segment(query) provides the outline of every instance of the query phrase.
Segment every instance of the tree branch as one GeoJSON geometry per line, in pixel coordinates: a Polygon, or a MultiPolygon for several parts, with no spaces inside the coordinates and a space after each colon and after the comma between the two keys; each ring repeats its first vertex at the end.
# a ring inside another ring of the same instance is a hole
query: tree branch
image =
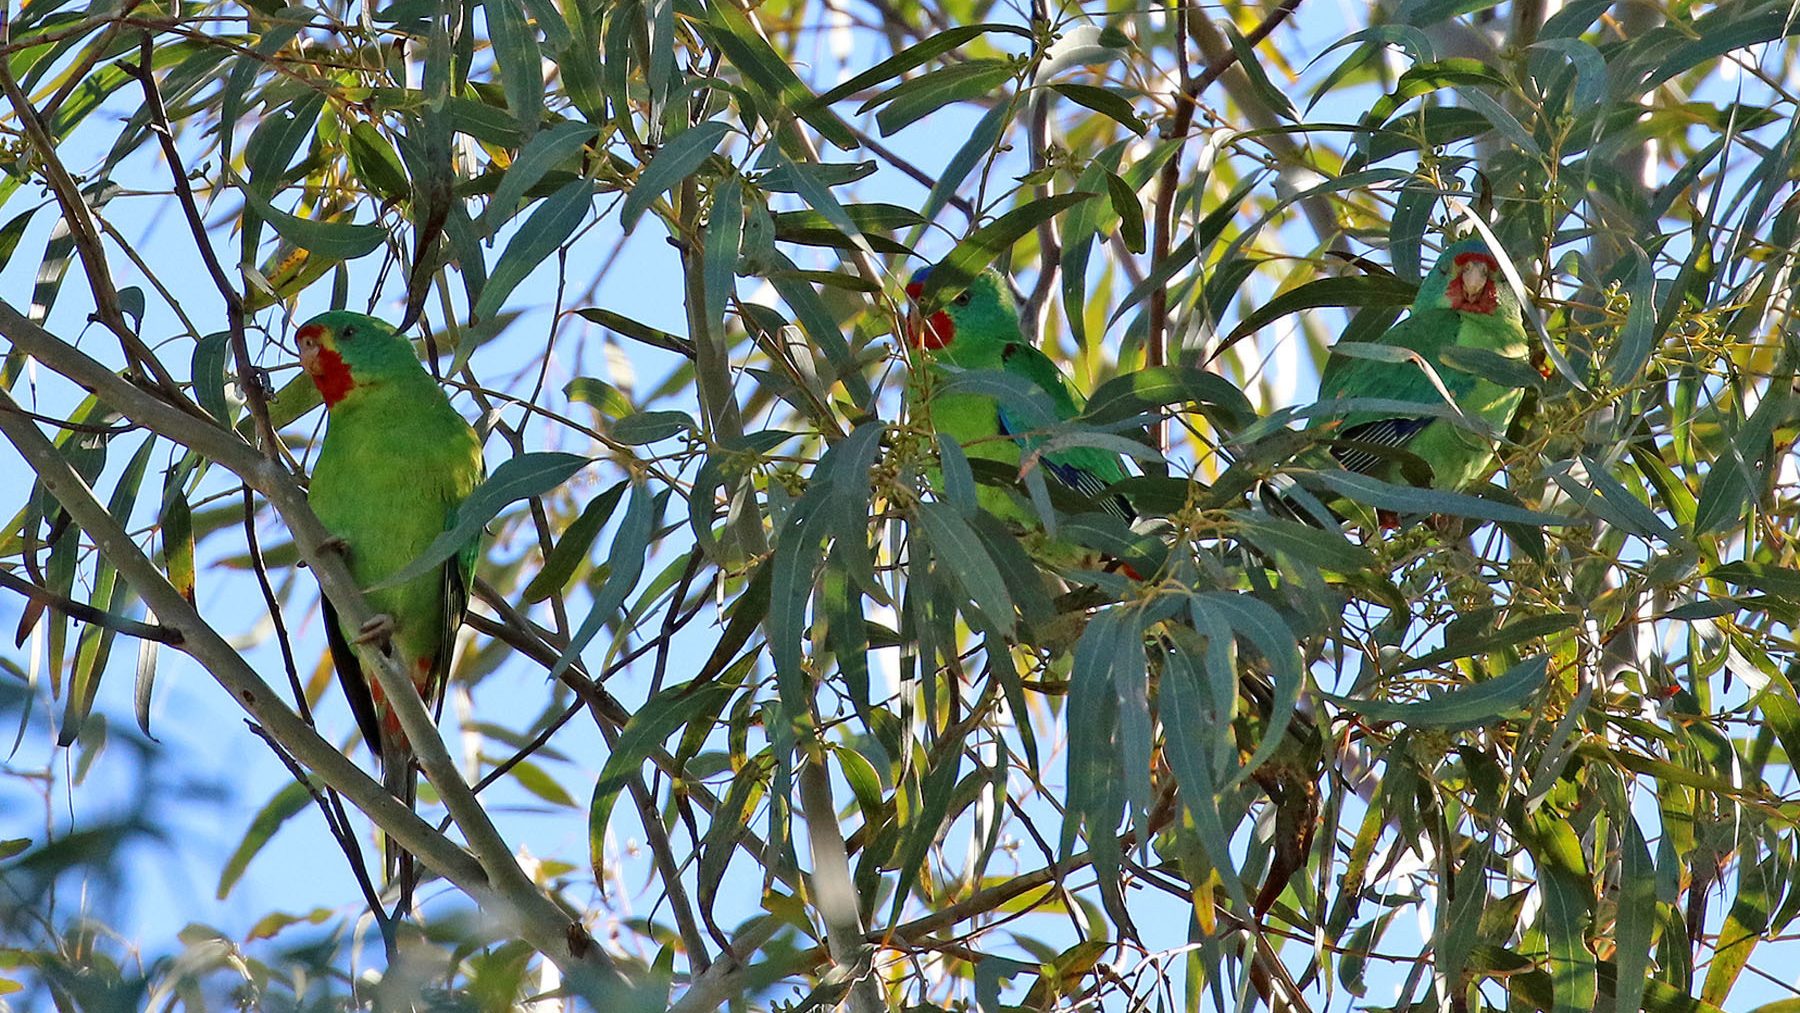
{"type": "MultiPolygon", "coordinates": [[[[62,612],[72,618],[137,638],[180,647],[184,641],[180,631],[166,626],[150,624],[115,615],[92,605],[75,600],[21,578],[6,570],[0,568],[0,588],[7,588],[23,595],[29,599],[62,612]]],[[[9,407],[14,403],[8,399],[0,404],[9,407]]]]}
{"type": "Polygon", "coordinates": [[[91,288],[99,321],[115,334],[131,367],[154,382],[166,399],[192,414],[204,414],[181,394],[178,383],[166,372],[154,353],[126,323],[98,233],[91,218],[91,210],[74,179],[60,160],[54,142],[38,113],[11,72],[8,61],[0,60],[0,93],[4,93],[20,123],[27,140],[37,154],[48,185],[57,200],[91,288]]]}
{"type": "MultiPolygon", "coordinates": [[[[160,573],[35,427],[11,412],[0,411],[0,430],[17,445],[43,481],[164,622],[184,634],[184,647],[302,762],[351,799],[398,842],[488,908],[502,915],[520,936],[561,967],[572,988],[592,997],[615,995],[627,982],[582,926],[531,883],[461,777],[415,688],[393,658],[371,648],[363,653],[429,777],[473,848],[473,862],[301,721],[160,573]]],[[[332,540],[284,469],[212,422],[199,423],[181,410],[134,387],[105,366],[52,335],[0,299],[0,336],[96,395],[131,421],[197,452],[237,475],[274,505],[343,621],[354,628],[370,620],[371,610],[340,556],[324,547],[332,540]]]]}
{"type": "MultiPolygon", "coordinates": [[[[1159,173],[1153,208],[1151,263],[1151,274],[1170,256],[1172,244],[1173,210],[1180,179],[1181,158],[1179,150],[1167,160],[1159,173]]],[[[1175,111],[1162,130],[1163,138],[1185,140],[1198,107],[1198,97],[1236,63],[1236,52],[1233,48],[1213,60],[1202,74],[1187,82],[1175,97],[1175,111]]],[[[1150,293],[1146,342],[1146,365],[1155,366],[1166,364],[1165,334],[1168,320],[1167,287],[1162,283],[1150,293]]],[[[1282,0],[1281,4],[1246,36],[1246,41],[1252,48],[1266,38],[1299,7],[1302,0],[1282,0]]]]}

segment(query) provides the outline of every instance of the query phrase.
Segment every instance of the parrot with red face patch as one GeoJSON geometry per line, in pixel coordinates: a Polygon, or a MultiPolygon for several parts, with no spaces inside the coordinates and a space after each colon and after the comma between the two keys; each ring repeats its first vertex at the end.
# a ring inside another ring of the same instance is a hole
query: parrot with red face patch
{"type": "MultiPolygon", "coordinates": [[[[309,502],[325,528],[342,543],[351,575],[364,590],[378,618],[363,630],[345,630],[328,600],[321,600],[328,643],[338,678],[362,733],[382,769],[384,786],[409,806],[415,804],[417,767],[411,747],[372,673],[364,670],[352,643],[373,641],[397,655],[432,714],[439,713],[456,635],[462,623],[479,550],[478,536],[435,570],[395,586],[375,588],[418,558],[453,523],[458,508],[480,482],[483,474],[482,443],[417,357],[411,343],[378,318],[340,310],[313,317],[296,333],[300,362],[320,393],[328,410],[326,433],[311,475],[309,502]]],[[[388,875],[400,878],[403,910],[413,887],[410,857],[388,842],[388,875]]]]}
{"type": "MultiPolygon", "coordinates": [[[[1050,358],[1025,339],[1009,283],[992,267],[977,275],[965,289],[928,317],[915,311],[932,268],[928,265],[915,272],[905,290],[914,305],[906,326],[908,345],[921,355],[932,376],[928,387],[948,378],[944,365],[966,370],[999,370],[1020,377],[1046,394],[1059,420],[1076,417],[1080,409],[1068,381],[1050,358]]],[[[1015,425],[998,399],[978,393],[954,391],[930,393],[929,416],[936,431],[955,440],[969,457],[991,460],[1017,468],[1038,441],[1015,425]]],[[[1038,461],[1053,479],[1129,523],[1134,518],[1128,505],[1120,497],[1103,495],[1110,486],[1128,477],[1120,456],[1094,447],[1074,446],[1044,454],[1038,461]]],[[[978,489],[979,504],[998,517],[1030,526],[1037,523],[1034,515],[1002,490],[985,486],[978,489]]]]}
{"type": "Polygon", "coordinates": [[[1332,439],[1327,453],[1307,456],[1300,463],[1317,467],[1339,467],[1392,482],[1406,482],[1400,457],[1391,451],[1402,450],[1429,465],[1431,487],[1453,492],[1485,476],[1494,461],[1494,434],[1503,434],[1523,399],[1523,389],[1495,382],[1444,356],[1452,348],[1475,350],[1526,363],[1529,352],[1520,303],[1502,274],[1498,259],[1480,238],[1469,238],[1447,246],[1423,281],[1407,317],[1370,342],[1414,354],[1398,361],[1332,353],[1321,374],[1319,400],[1380,399],[1443,406],[1447,401],[1485,433],[1438,414],[1409,414],[1402,410],[1359,409],[1310,416],[1308,430],[1330,430],[1332,439]],[[1419,363],[1428,365],[1438,382],[1419,363]]]}

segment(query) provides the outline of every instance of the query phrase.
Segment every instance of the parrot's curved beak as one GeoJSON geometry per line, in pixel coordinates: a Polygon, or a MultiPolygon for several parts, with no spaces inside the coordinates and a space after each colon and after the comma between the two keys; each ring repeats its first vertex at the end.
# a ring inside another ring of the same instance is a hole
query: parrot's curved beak
{"type": "Polygon", "coordinates": [[[307,324],[296,333],[296,342],[299,352],[299,363],[308,374],[317,375],[320,367],[320,356],[325,347],[326,328],[317,324],[307,324]]]}
{"type": "Polygon", "coordinates": [[[1489,283],[1492,269],[1485,259],[1473,256],[1461,265],[1462,292],[1465,299],[1473,301],[1480,297],[1489,283]]]}
{"type": "Polygon", "coordinates": [[[919,306],[923,291],[923,283],[914,282],[906,285],[904,291],[907,298],[902,322],[903,328],[902,338],[909,347],[917,348],[921,346],[924,332],[919,306]]]}

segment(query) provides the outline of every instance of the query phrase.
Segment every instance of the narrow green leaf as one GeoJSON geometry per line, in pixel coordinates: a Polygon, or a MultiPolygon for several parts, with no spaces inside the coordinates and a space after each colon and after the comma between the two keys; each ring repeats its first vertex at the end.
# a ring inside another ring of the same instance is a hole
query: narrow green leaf
{"type": "Polygon", "coordinates": [[[570,402],[587,404],[606,417],[616,419],[632,414],[636,409],[624,394],[606,382],[592,377],[578,377],[565,385],[564,393],[570,402]]]}
{"type": "Polygon", "coordinates": [[[1574,628],[1580,623],[1579,617],[1568,614],[1550,614],[1516,619],[1497,629],[1480,636],[1452,636],[1445,646],[1422,654],[1398,668],[1396,674],[1424,670],[1466,657],[1473,657],[1501,649],[1518,646],[1574,628]]]}
{"type": "MultiPolygon", "coordinates": [[[[843,186],[863,179],[877,171],[877,163],[871,159],[850,163],[809,163],[807,167],[812,178],[820,184],[829,187],[843,186]]],[[[796,193],[796,183],[791,170],[788,166],[778,166],[756,176],[755,187],[766,192],[796,193]]]]}
{"type": "Polygon", "coordinates": [[[859,114],[880,106],[876,117],[882,136],[889,136],[951,103],[990,96],[1016,76],[1018,68],[1013,61],[1004,59],[981,59],[950,65],[902,82],[865,103],[858,109],[859,114]]]}
{"type": "Polygon", "coordinates": [[[1120,375],[1102,384],[1089,399],[1081,417],[1084,421],[1105,425],[1180,403],[1192,403],[1223,429],[1231,432],[1255,420],[1256,412],[1249,400],[1237,386],[1215,373],[1191,365],[1148,368],[1120,375]]]}
{"type": "Polygon", "coordinates": [[[1716,567],[1708,573],[1708,577],[1751,588],[1782,599],[1793,604],[1800,604],[1800,570],[1756,562],[1741,561],[1716,567]]]}
{"type": "Polygon", "coordinates": [[[1638,1013],[1647,982],[1655,927],[1655,869],[1644,837],[1635,819],[1628,812],[1617,815],[1620,837],[1620,864],[1614,937],[1617,978],[1614,1010],[1618,1013],[1638,1013]]]}
{"type": "Polygon", "coordinates": [[[44,206],[40,204],[27,209],[10,219],[0,230],[0,268],[4,268],[16,250],[33,217],[44,206]]]}
{"type": "Polygon", "coordinates": [[[1350,542],[1339,530],[1326,531],[1314,526],[1250,511],[1238,510],[1229,513],[1240,525],[1247,540],[1266,552],[1280,552],[1301,561],[1340,573],[1359,573],[1378,568],[1377,560],[1368,549],[1350,542]]]}
{"type": "Polygon", "coordinates": [[[551,668],[550,677],[557,678],[568,668],[609,619],[617,612],[639,580],[649,553],[654,518],[653,503],[655,496],[644,482],[634,481],[626,511],[607,554],[614,567],[595,595],[590,611],[551,668]]]}
{"type": "Polygon", "coordinates": [[[637,412],[619,419],[614,423],[610,435],[620,443],[630,446],[645,445],[669,438],[683,432],[692,432],[697,428],[691,417],[684,412],[669,410],[637,412]]]}
{"type": "Polygon", "coordinates": [[[1427,700],[1410,703],[1357,699],[1321,692],[1322,696],[1344,709],[1378,721],[1393,721],[1417,728],[1457,728],[1482,724],[1522,707],[1543,684],[1547,673],[1548,656],[1540,655],[1520,663],[1502,675],[1471,685],[1448,690],[1427,700]]]}
{"type": "Polygon", "coordinates": [[[589,501],[575,521],[566,528],[545,560],[542,568],[521,593],[522,600],[528,604],[539,602],[564,589],[577,567],[585,559],[595,539],[613,513],[629,484],[623,480],[589,501]]]}
{"type": "Polygon", "coordinates": [[[178,468],[170,472],[165,479],[159,523],[165,570],[171,583],[191,605],[195,600],[195,537],[191,509],[182,484],[186,472],[178,468]]]}
{"type": "Polygon", "coordinates": [[[504,172],[479,221],[482,234],[492,236],[513,217],[525,195],[552,170],[559,169],[579,170],[579,158],[586,145],[596,138],[596,130],[591,124],[565,120],[545,129],[531,137],[504,172]]]}
{"type": "Polygon", "coordinates": [[[1479,113],[1513,145],[1535,161],[1542,162],[1545,156],[1533,135],[1521,122],[1498,101],[1476,86],[1460,86],[1453,89],[1463,104],[1479,113]]]}
{"type": "Polygon", "coordinates": [[[946,298],[965,289],[972,280],[1021,238],[1039,225],[1070,207],[1095,197],[1093,192],[1075,192],[1055,195],[1044,200],[1031,202],[1004,214],[973,232],[957,244],[933,269],[926,281],[920,302],[922,310],[929,312],[939,308],[946,298]]]}
{"type": "Polygon", "coordinates": [[[1645,538],[1657,538],[1670,542],[1678,534],[1652,510],[1615,479],[1596,461],[1583,456],[1582,463],[1587,485],[1570,473],[1567,462],[1560,462],[1547,471],[1549,476],[1577,502],[1614,525],[1645,538]]]}
{"type": "Polygon", "coordinates": [[[1339,470],[1322,470],[1310,476],[1336,492],[1359,503],[1404,514],[1445,514],[1481,520],[1545,526],[1566,526],[1580,522],[1574,519],[1516,507],[1472,496],[1433,489],[1395,485],[1364,475],[1339,470]]]}
{"type": "Polygon", "coordinates": [[[953,504],[928,501],[919,504],[917,515],[939,561],[998,631],[1009,632],[1014,628],[1015,616],[1012,598],[996,566],[953,504]]]}
{"type": "Polygon", "coordinates": [[[626,196],[620,211],[620,222],[626,233],[631,232],[644,212],[648,210],[658,198],[679,184],[699,168],[713,153],[731,131],[731,125],[722,121],[708,121],[686,129],[671,140],[651,158],[626,196]]]}
{"type": "MultiPolygon", "coordinates": [[[[575,40],[568,24],[562,16],[553,0],[524,0],[526,9],[543,35],[546,42],[551,49],[559,51],[569,48],[575,40]]],[[[580,20],[579,13],[575,19],[580,20]]]]}
{"type": "Polygon", "coordinates": [[[229,332],[215,332],[196,341],[191,360],[190,375],[197,402],[223,426],[231,425],[231,413],[225,393],[225,376],[229,337],[229,332]]]}
{"type": "Polygon", "coordinates": [[[495,266],[471,314],[477,320],[488,319],[498,314],[515,288],[540,266],[551,259],[564,242],[573,234],[590,211],[592,199],[592,182],[585,178],[579,178],[566,185],[544,201],[521,226],[511,239],[495,266]]]}
{"type": "Polygon", "coordinates": [[[1229,833],[1220,815],[1212,763],[1220,737],[1230,738],[1230,715],[1217,714],[1208,702],[1210,697],[1195,666],[1204,662],[1189,657],[1179,648],[1168,655],[1160,688],[1160,706],[1165,735],[1165,747],[1170,767],[1182,789],[1181,800],[1193,818],[1196,834],[1209,862],[1213,865],[1238,911],[1250,911],[1250,904],[1232,858],[1229,833]]]}
{"type": "Polygon", "coordinates": [[[980,120],[933,185],[920,211],[921,217],[928,221],[934,220],[937,214],[957,192],[970,173],[998,144],[1012,113],[1012,104],[1003,102],[994,105],[980,120]]]}
{"type": "Polygon", "coordinates": [[[692,359],[695,353],[692,342],[688,339],[650,326],[618,313],[597,306],[577,309],[576,313],[591,322],[638,341],[692,359]]]}
{"type": "Polygon", "coordinates": [[[242,840],[223,866],[215,899],[224,900],[246,870],[250,862],[286,821],[304,809],[312,798],[307,786],[298,782],[289,782],[276,793],[254,817],[242,840]]]}
{"type": "Polygon", "coordinates": [[[559,452],[532,452],[519,455],[502,463],[458,508],[454,524],[436,538],[421,556],[387,579],[372,586],[371,590],[395,587],[420,577],[462,551],[480,536],[484,526],[511,503],[543,494],[567,481],[573,474],[591,462],[591,458],[559,452]]]}
{"type": "Polygon", "coordinates": [[[1116,90],[1088,85],[1065,83],[1050,84],[1051,89],[1074,102],[1107,116],[1141,137],[1148,134],[1148,126],[1137,115],[1130,101],[1116,90]]]}
{"type": "Polygon", "coordinates": [[[743,184],[741,178],[734,174],[713,190],[711,209],[706,227],[704,254],[704,285],[707,327],[722,329],[729,301],[735,290],[735,275],[744,225],[743,184]]]}
{"type": "Polygon", "coordinates": [[[1656,279],[1652,257],[1639,253],[1637,257],[1637,267],[1630,289],[1630,304],[1625,322],[1620,331],[1607,363],[1611,385],[1620,388],[1630,387],[1648,362],[1653,351],[1657,316],[1654,297],[1656,279]]]}
{"type": "Polygon", "coordinates": [[[356,177],[374,194],[387,201],[402,201],[411,191],[411,185],[399,156],[392,145],[377,127],[366,121],[359,120],[353,124],[345,140],[346,153],[356,177]]]}
{"type": "Polygon", "coordinates": [[[1530,46],[1531,50],[1543,50],[1558,53],[1566,57],[1575,74],[1576,81],[1572,97],[1572,108],[1578,112],[1594,108],[1603,100],[1607,82],[1606,58],[1591,44],[1577,37],[1555,38],[1542,38],[1530,46]]]}
{"type": "Polygon", "coordinates": [[[1490,350],[1460,345],[1450,345],[1439,351],[1438,360],[1442,366],[1492,381],[1503,386],[1521,389],[1537,389],[1543,387],[1543,377],[1527,360],[1505,356],[1490,350]]]}
{"type": "Polygon", "coordinates": [[[819,95],[816,100],[821,105],[833,104],[866,89],[896,78],[981,35],[992,31],[1003,32],[1029,37],[1029,31],[1018,26],[994,23],[990,24],[958,25],[929,36],[819,95]]]}
{"type": "Polygon", "coordinates": [[[1417,295],[1417,286],[1387,275],[1362,275],[1351,277],[1327,277],[1305,283],[1280,294],[1246,316],[1221,343],[1221,348],[1228,347],[1280,318],[1302,310],[1323,307],[1407,306],[1417,295]]]}
{"type": "Polygon", "coordinates": [[[1128,250],[1141,255],[1146,247],[1146,234],[1143,207],[1137,193],[1123,178],[1112,172],[1106,172],[1105,177],[1111,203],[1120,220],[1121,235],[1128,250]]]}
{"type": "Polygon", "coordinates": [[[710,4],[710,22],[716,28],[715,41],[727,60],[781,108],[790,111],[819,131],[822,136],[840,149],[848,151],[858,147],[854,134],[843,120],[817,99],[784,58],[773,49],[750,22],[746,14],[732,3],[710,4]]]}
{"type": "Polygon", "coordinates": [[[900,871],[889,921],[896,924],[902,908],[911,896],[932,846],[936,842],[954,796],[961,756],[961,750],[945,750],[938,758],[936,763],[925,775],[919,788],[920,804],[902,829],[904,837],[896,859],[900,871]]]}
{"type": "Polygon", "coordinates": [[[1290,121],[1298,121],[1298,114],[1285,92],[1275,86],[1269,78],[1261,60],[1256,55],[1255,48],[1239,31],[1230,19],[1222,19],[1215,23],[1225,34],[1238,59],[1238,65],[1250,80],[1253,88],[1267,106],[1279,116],[1290,121]]]}
{"type": "Polygon", "coordinates": [[[643,768],[649,756],[668,738],[697,716],[716,710],[731,693],[731,687],[717,683],[695,687],[692,683],[669,687],[649,699],[635,711],[616,741],[596,783],[589,809],[589,838],[591,860],[597,883],[609,879],[605,867],[606,834],[612,810],[619,796],[643,768]]]}
{"type": "Polygon", "coordinates": [[[540,766],[526,759],[515,764],[507,774],[529,793],[555,806],[574,808],[577,803],[567,790],[540,766]]]}
{"type": "Polygon", "coordinates": [[[359,225],[348,222],[302,218],[277,209],[252,186],[243,186],[238,189],[255,214],[272,225],[281,238],[317,256],[333,261],[354,260],[371,252],[381,245],[387,236],[387,230],[379,225],[359,225]]]}
{"type": "Polygon", "coordinates": [[[1596,961],[1586,942],[1591,906],[1591,880],[1583,858],[1581,844],[1570,824],[1542,809],[1532,819],[1532,827],[1538,840],[1530,855],[1538,866],[1538,882],[1543,902],[1541,925],[1549,946],[1553,1002],[1550,1013],[1589,1013],[1596,1009],[1598,996],[1596,961]]]}

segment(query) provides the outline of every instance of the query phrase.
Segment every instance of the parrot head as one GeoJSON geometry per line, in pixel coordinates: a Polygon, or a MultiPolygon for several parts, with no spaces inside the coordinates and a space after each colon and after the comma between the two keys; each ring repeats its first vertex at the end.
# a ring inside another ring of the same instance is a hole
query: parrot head
{"type": "Polygon", "coordinates": [[[906,340],[911,347],[930,352],[945,351],[951,359],[977,351],[977,346],[989,344],[996,346],[1021,341],[1017,309],[1005,278],[996,269],[986,269],[974,278],[966,289],[952,298],[943,308],[926,316],[919,312],[919,301],[932,268],[928,265],[917,269],[904,290],[911,301],[905,322],[906,340]]]}
{"type": "Polygon", "coordinates": [[[328,408],[334,407],[357,389],[377,385],[401,372],[422,369],[410,343],[383,321],[367,315],[348,311],[331,311],[316,316],[301,326],[296,334],[300,365],[312,379],[328,408]]]}
{"type": "Polygon", "coordinates": [[[1517,320],[1522,316],[1517,298],[1502,272],[1498,259],[1481,238],[1471,237],[1447,246],[1421,286],[1417,305],[1421,308],[1444,308],[1517,320]]]}

